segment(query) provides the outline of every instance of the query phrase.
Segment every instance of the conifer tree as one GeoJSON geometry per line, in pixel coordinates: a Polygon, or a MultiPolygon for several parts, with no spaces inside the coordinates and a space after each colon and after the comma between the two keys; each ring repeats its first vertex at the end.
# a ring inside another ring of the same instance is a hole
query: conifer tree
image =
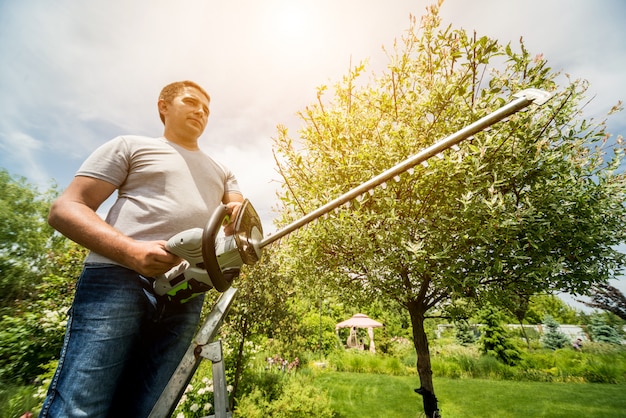
{"type": "Polygon", "coordinates": [[[554,350],[564,347],[570,343],[569,338],[565,334],[561,332],[559,328],[560,324],[550,315],[546,315],[544,319],[544,324],[547,329],[542,339],[542,343],[544,347],[554,350]]]}
{"type": "Polygon", "coordinates": [[[499,310],[489,304],[481,310],[480,319],[484,326],[481,332],[481,336],[479,340],[481,353],[493,356],[508,365],[516,365],[521,358],[519,349],[513,344],[506,330],[502,324],[502,316],[499,310]]]}
{"type": "Polygon", "coordinates": [[[476,340],[474,333],[469,324],[465,321],[460,321],[456,323],[456,333],[455,338],[460,344],[465,346],[473,344],[476,340]]]}
{"type": "Polygon", "coordinates": [[[605,319],[600,315],[594,315],[591,319],[591,323],[588,328],[590,332],[591,337],[594,342],[601,342],[615,344],[621,344],[622,339],[619,333],[613,326],[609,325],[605,319]]]}

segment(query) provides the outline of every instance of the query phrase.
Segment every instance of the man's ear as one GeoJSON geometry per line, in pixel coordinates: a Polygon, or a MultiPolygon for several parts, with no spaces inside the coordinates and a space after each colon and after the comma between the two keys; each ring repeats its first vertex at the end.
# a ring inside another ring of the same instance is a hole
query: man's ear
{"type": "Polygon", "coordinates": [[[159,113],[164,115],[167,113],[168,105],[163,99],[159,99],[157,104],[159,113]]]}

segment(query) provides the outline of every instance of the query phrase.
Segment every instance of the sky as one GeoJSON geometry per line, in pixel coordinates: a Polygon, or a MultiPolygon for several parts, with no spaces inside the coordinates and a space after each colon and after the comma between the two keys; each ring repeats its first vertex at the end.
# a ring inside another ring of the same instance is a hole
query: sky
{"type": "MultiPolygon", "coordinates": [[[[160,88],[174,80],[192,79],[205,87],[211,96],[211,116],[199,144],[203,150],[235,171],[242,189],[261,216],[266,233],[275,230],[272,224],[279,180],[272,154],[272,138],[277,136],[276,125],[285,125],[294,138],[301,124],[297,112],[316,100],[316,89],[322,85],[332,86],[355,64],[367,60],[369,72],[382,72],[388,60],[382,47],[389,48],[409,28],[411,14],[420,17],[434,0],[235,0],[227,2],[211,0],[55,0],[0,0],[0,167],[44,188],[56,183],[61,190],[68,185],[80,164],[96,147],[119,134],[162,135],[162,126],[155,106],[160,88]]],[[[619,0],[445,0],[440,11],[445,23],[516,46],[521,36],[529,53],[543,55],[553,69],[590,81],[588,116],[601,119],[618,101],[626,99],[626,44],[623,40],[623,22],[626,17],[626,2],[619,0]]],[[[625,134],[626,121],[622,114],[609,120],[609,132],[625,134]]],[[[617,285],[626,292],[626,278],[617,285]]]]}

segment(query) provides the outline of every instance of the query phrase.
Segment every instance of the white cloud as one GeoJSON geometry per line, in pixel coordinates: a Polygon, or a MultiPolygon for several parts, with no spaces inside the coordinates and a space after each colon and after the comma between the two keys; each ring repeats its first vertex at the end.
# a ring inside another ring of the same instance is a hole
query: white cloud
{"type": "Polygon", "coordinates": [[[12,161],[15,166],[20,168],[19,172],[28,173],[28,176],[23,176],[28,178],[30,182],[39,185],[50,185],[50,178],[47,173],[38,162],[39,157],[39,153],[44,147],[41,141],[21,132],[14,131],[12,132],[0,132],[0,149],[5,160],[12,161]]]}

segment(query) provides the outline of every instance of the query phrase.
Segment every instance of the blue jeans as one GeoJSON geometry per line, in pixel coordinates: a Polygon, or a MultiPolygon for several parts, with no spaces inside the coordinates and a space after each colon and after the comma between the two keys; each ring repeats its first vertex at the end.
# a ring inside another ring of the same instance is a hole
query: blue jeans
{"type": "Polygon", "coordinates": [[[70,310],[65,339],[59,362],[40,415],[41,418],[54,417],[131,417],[136,418],[147,417],[187,349],[198,324],[203,300],[202,295],[183,304],[167,302],[153,295],[151,281],[124,267],[105,264],[86,265],[78,281],[74,301],[70,310]]]}

